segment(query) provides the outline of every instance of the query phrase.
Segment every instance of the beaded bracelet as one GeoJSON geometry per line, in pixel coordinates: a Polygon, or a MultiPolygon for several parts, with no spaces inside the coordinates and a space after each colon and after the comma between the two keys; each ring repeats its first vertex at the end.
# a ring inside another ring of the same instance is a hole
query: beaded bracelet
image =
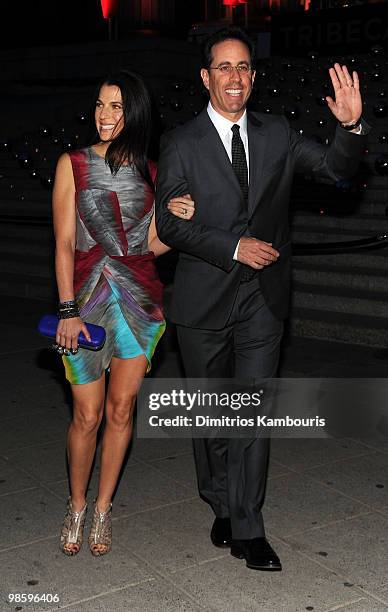
{"type": "Polygon", "coordinates": [[[58,316],[59,319],[66,319],[79,317],[80,315],[79,309],[77,307],[77,309],[66,311],[68,312],[59,311],[57,316],[58,316]]]}
{"type": "Polygon", "coordinates": [[[58,311],[57,315],[59,319],[75,318],[80,316],[79,308],[75,300],[64,302],[59,303],[58,311]]]}

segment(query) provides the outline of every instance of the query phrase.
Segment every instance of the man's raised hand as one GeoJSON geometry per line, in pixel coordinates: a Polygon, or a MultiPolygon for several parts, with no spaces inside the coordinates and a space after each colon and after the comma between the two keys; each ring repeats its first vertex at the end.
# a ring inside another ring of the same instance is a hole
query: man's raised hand
{"type": "Polygon", "coordinates": [[[362,113],[362,103],[357,72],[353,71],[352,77],[345,65],[341,66],[336,62],[333,67],[329,69],[330,76],[334,90],[335,100],[329,96],[325,98],[331,111],[339,122],[346,124],[352,124],[358,121],[362,113]]]}

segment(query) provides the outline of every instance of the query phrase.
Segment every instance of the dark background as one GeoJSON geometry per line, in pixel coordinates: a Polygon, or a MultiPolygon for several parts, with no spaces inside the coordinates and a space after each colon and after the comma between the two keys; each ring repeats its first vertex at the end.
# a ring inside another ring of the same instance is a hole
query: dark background
{"type": "Polygon", "coordinates": [[[55,0],[33,0],[28,2],[10,2],[5,6],[1,6],[2,18],[2,34],[0,38],[0,44],[3,48],[14,47],[39,46],[70,43],[75,42],[104,40],[107,34],[107,24],[103,18],[100,0],[70,0],[66,2],[55,0]]]}

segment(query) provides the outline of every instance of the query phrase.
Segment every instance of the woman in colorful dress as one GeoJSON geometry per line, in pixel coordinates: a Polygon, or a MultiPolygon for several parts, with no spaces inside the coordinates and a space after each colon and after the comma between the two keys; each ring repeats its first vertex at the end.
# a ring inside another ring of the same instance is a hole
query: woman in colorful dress
{"type": "MultiPolygon", "coordinates": [[[[162,288],[154,264],[154,257],[169,250],[157,237],[154,219],[154,191],[155,167],[146,157],[150,134],[151,115],[149,95],[141,77],[126,71],[122,71],[102,82],[95,107],[96,143],[90,147],[64,154],[58,160],[53,195],[53,211],[56,246],[55,266],[59,297],[59,320],[56,339],[58,353],[63,355],[66,377],[71,385],[73,397],[73,418],[68,431],[67,451],[69,465],[70,495],[61,533],[60,547],[67,556],[77,554],[81,548],[87,507],[86,492],[96,448],[97,433],[104,414],[105,422],[102,446],[99,485],[88,542],[93,556],[105,555],[111,548],[111,519],[112,499],[132,433],[133,413],[137,392],[145,373],[150,369],[152,355],[165,327],[162,309],[162,288]],[[78,336],[81,331],[90,339],[85,322],[97,324],[106,329],[106,341],[102,349],[97,352],[78,348],[78,336]],[[108,389],[105,394],[105,371],[110,368],[108,389]]],[[[190,195],[172,199],[169,207],[173,214],[188,220],[193,216],[194,208],[190,195]]]]}

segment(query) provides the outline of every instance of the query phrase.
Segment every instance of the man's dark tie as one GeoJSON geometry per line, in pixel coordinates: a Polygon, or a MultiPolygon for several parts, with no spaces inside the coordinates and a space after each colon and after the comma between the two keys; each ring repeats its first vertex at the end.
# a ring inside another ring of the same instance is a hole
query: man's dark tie
{"type": "Polygon", "coordinates": [[[246,156],[244,146],[239,132],[240,128],[239,124],[234,124],[231,129],[233,134],[232,141],[232,166],[237,177],[246,203],[248,199],[248,170],[246,156]]]}
{"type": "MultiPolygon", "coordinates": [[[[239,132],[240,128],[239,124],[234,124],[231,129],[233,134],[232,141],[232,166],[237,177],[244,197],[245,203],[247,206],[248,196],[248,171],[245,151],[243,143],[239,132]]],[[[242,282],[247,282],[253,279],[256,275],[256,270],[244,265],[242,267],[242,272],[240,278],[242,282]]]]}

